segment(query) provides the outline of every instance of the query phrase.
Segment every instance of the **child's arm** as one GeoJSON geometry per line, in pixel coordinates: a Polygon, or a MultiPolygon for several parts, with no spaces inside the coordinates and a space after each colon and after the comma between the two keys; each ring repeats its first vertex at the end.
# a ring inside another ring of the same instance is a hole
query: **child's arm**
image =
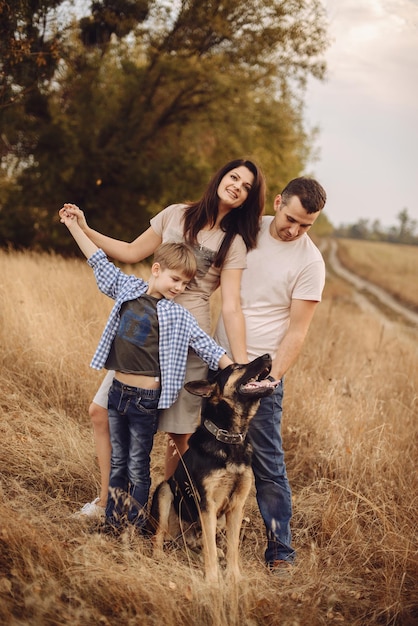
{"type": "Polygon", "coordinates": [[[79,225],[75,216],[67,213],[61,210],[60,215],[60,221],[65,224],[75,240],[81,250],[88,260],[91,256],[99,249],[87,236],[82,230],[79,225]]]}
{"type": "Polygon", "coordinates": [[[195,351],[198,356],[208,364],[211,369],[216,370],[217,368],[222,369],[234,363],[226,353],[225,349],[218,345],[214,339],[207,334],[199,325],[197,321],[191,313],[185,310],[180,306],[183,311],[183,315],[188,316],[191,326],[191,332],[189,340],[189,346],[195,351]]]}
{"type": "Polygon", "coordinates": [[[98,287],[101,292],[113,299],[117,299],[122,290],[127,288],[127,284],[130,283],[132,289],[139,289],[145,282],[133,275],[128,275],[114,265],[106,256],[105,252],[96,246],[82,230],[75,216],[61,208],[60,215],[60,221],[65,224],[87,259],[87,263],[92,267],[98,287]]]}
{"type": "Polygon", "coordinates": [[[229,358],[227,354],[226,353],[220,358],[219,363],[219,369],[224,369],[229,365],[233,364],[233,361],[229,358]]]}

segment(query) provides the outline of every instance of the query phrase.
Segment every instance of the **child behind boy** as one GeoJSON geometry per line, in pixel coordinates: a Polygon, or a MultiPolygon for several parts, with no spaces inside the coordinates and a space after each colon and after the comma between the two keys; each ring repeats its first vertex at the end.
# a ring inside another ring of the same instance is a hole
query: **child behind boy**
{"type": "Polygon", "coordinates": [[[164,243],[155,251],[149,282],[123,272],[107,259],[106,255],[84,234],[73,215],[63,215],[60,220],[65,224],[93,268],[99,289],[115,301],[90,367],[97,369],[105,368],[116,370],[108,399],[111,448],[111,466],[105,528],[112,532],[121,531],[126,520],[141,530],[144,526],[146,509],[151,482],[150,471],[150,455],[157,427],[158,409],[168,408],[175,400],[184,383],[187,355],[190,346],[213,370],[222,369],[232,362],[220,346],[200,328],[192,314],[172,300],[183,291],[196,273],[196,260],[192,251],[184,243],[164,243]]]}

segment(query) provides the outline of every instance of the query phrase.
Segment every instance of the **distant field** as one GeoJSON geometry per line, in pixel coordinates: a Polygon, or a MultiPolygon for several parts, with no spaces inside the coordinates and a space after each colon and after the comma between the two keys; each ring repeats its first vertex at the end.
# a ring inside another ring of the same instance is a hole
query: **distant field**
{"type": "Polygon", "coordinates": [[[345,267],[362,277],[385,289],[400,301],[413,309],[418,310],[418,246],[411,246],[395,244],[347,239],[338,239],[338,257],[345,267]]]}

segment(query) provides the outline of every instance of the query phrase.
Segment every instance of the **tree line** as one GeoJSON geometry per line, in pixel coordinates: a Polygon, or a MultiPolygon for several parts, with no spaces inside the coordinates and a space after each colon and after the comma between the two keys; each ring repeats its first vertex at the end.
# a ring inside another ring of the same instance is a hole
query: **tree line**
{"type": "Polygon", "coordinates": [[[229,159],[244,156],[258,161],[266,176],[270,195],[266,208],[272,206],[272,198],[290,179],[304,172],[314,153],[315,129],[305,129],[303,100],[308,76],[323,80],[325,73],[324,53],[328,45],[326,16],[320,0],[209,0],[203,3],[199,0],[94,0],[84,15],[69,14],[69,4],[58,0],[0,0],[0,162],[0,245],[66,251],[73,249],[57,219],[57,211],[64,202],[74,202],[84,208],[90,224],[116,237],[131,239],[148,226],[150,216],[172,202],[197,199],[214,171],[229,159]]]}
{"type": "Polygon", "coordinates": [[[351,225],[343,225],[333,229],[333,236],[357,239],[363,239],[373,241],[383,241],[387,242],[414,245],[418,245],[418,222],[410,216],[407,208],[403,208],[397,215],[397,223],[387,228],[383,227],[379,220],[370,221],[370,220],[363,218],[351,225]]]}

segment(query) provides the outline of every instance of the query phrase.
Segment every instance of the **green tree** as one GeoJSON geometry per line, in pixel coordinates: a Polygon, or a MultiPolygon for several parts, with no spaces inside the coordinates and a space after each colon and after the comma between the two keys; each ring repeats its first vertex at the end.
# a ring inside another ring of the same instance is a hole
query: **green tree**
{"type": "Polygon", "coordinates": [[[149,215],[171,202],[196,198],[213,171],[226,160],[241,155],[255,158],[264,168],[273,195],[291,178],[301,173],[310,155],[312,137],[303,130],[303,88],[308,74],[321,78],[324,72],[322,54],[326,47],[325,22],[321,2],[317,0],[307,3],[302,0],[260,0],[250,3],[245,0],[208,1],[188,0],[174,5],[154,2],[117,28],[97,31],[101,11],[106,16],[110,6],[96,5],[91,18],[82,20],[77,31],[62,34],[63,54],[49,91],[44,123],[37,125],[36,139],[30,144],[26,160],[16,179],[16,192],[3,207],[3,213],[8,217],[13,209],[22,212],[24,207],[37,226],[35,241],[44,246],[58,244],[63,231],[57,225],[56,212],[63,201],[75,201],[84,207],[92,224],[118,236],[131,238],[148,225],[149,215]],[[130,37],[122,40],[131,27],[130,37]]]}
{"type": "Polygon", "coordinates": [[[349,229],[348,236],[355,239],[368,239],[370,233],[369,224],[369,220],[366,218],[362,218],[356,223],[350,226],[349,229]]]}
{"type": "Polygon", "coordinates": [[[371,226],[370,239],[373,240],[379,241],[383,240],[387,237],[386,236],[382,227],[379,219],[375,219],[377,220],[374,220],[371,226]]]}
{"type": "Polygon", "coordinates": [[[325,213],[321,211],[321,212],[314,224],[310,232],[313,236],[322,237],[330,237],[333,233],[334,229],[332,224],[325,213]]]}
{"type": "Polygon", "coordinates": [[[398,237],[398,241],[401,243],[412,243],[414,240],[414,233],[417,227],[417,221],[412,219],[409,215],[407,207],[398,213],[397,218],[399,222],[398,237]]]}
{"type": "MultiPolygon", "coordinates": [[[[148,2],[133,0],[107,0],[91,3],[92,16],[80,20],[79,28],[75,31],[66,13],[60,7],[62,0],[11,0],[7,2],[0,0],[0,61],[1,75],[0,98],[0,154],[1,158],[0,181],[0,242],[26,246],[43,240],[51,222],[51,213],[46,199],[50,189],[60,189],[60,182],[68,177],[69,171],[63,171],[59,159],[65,141],[71,138],[73,131],[69,133],[55,119],[55,95],[63,70],[63,64],[73,57],[73,49],[78,46],[77,39],[82,39],[86,50],[95,49],[98,54],[104,55],[112,35],[125,36],[148,14],[148,2]]],[[[88,64],[80,62],[78,69],[88,68],[88,64]]],[[[82,56],[81,49],[78,56],[81,62],[82,56]]],[[[72,125],[69,119],[66,125],[72,125]]]]}
{"type": "Polygon", "coordinates": [[[0,0],[0,66],[1,70],[0,97],[0,110],[25,100],[31,102],[31,94],[39,94],[39,88],[42,83],[51,79],[60,55],[60,37],[56,27],[56,9],[62,0],[0,0]]]}

